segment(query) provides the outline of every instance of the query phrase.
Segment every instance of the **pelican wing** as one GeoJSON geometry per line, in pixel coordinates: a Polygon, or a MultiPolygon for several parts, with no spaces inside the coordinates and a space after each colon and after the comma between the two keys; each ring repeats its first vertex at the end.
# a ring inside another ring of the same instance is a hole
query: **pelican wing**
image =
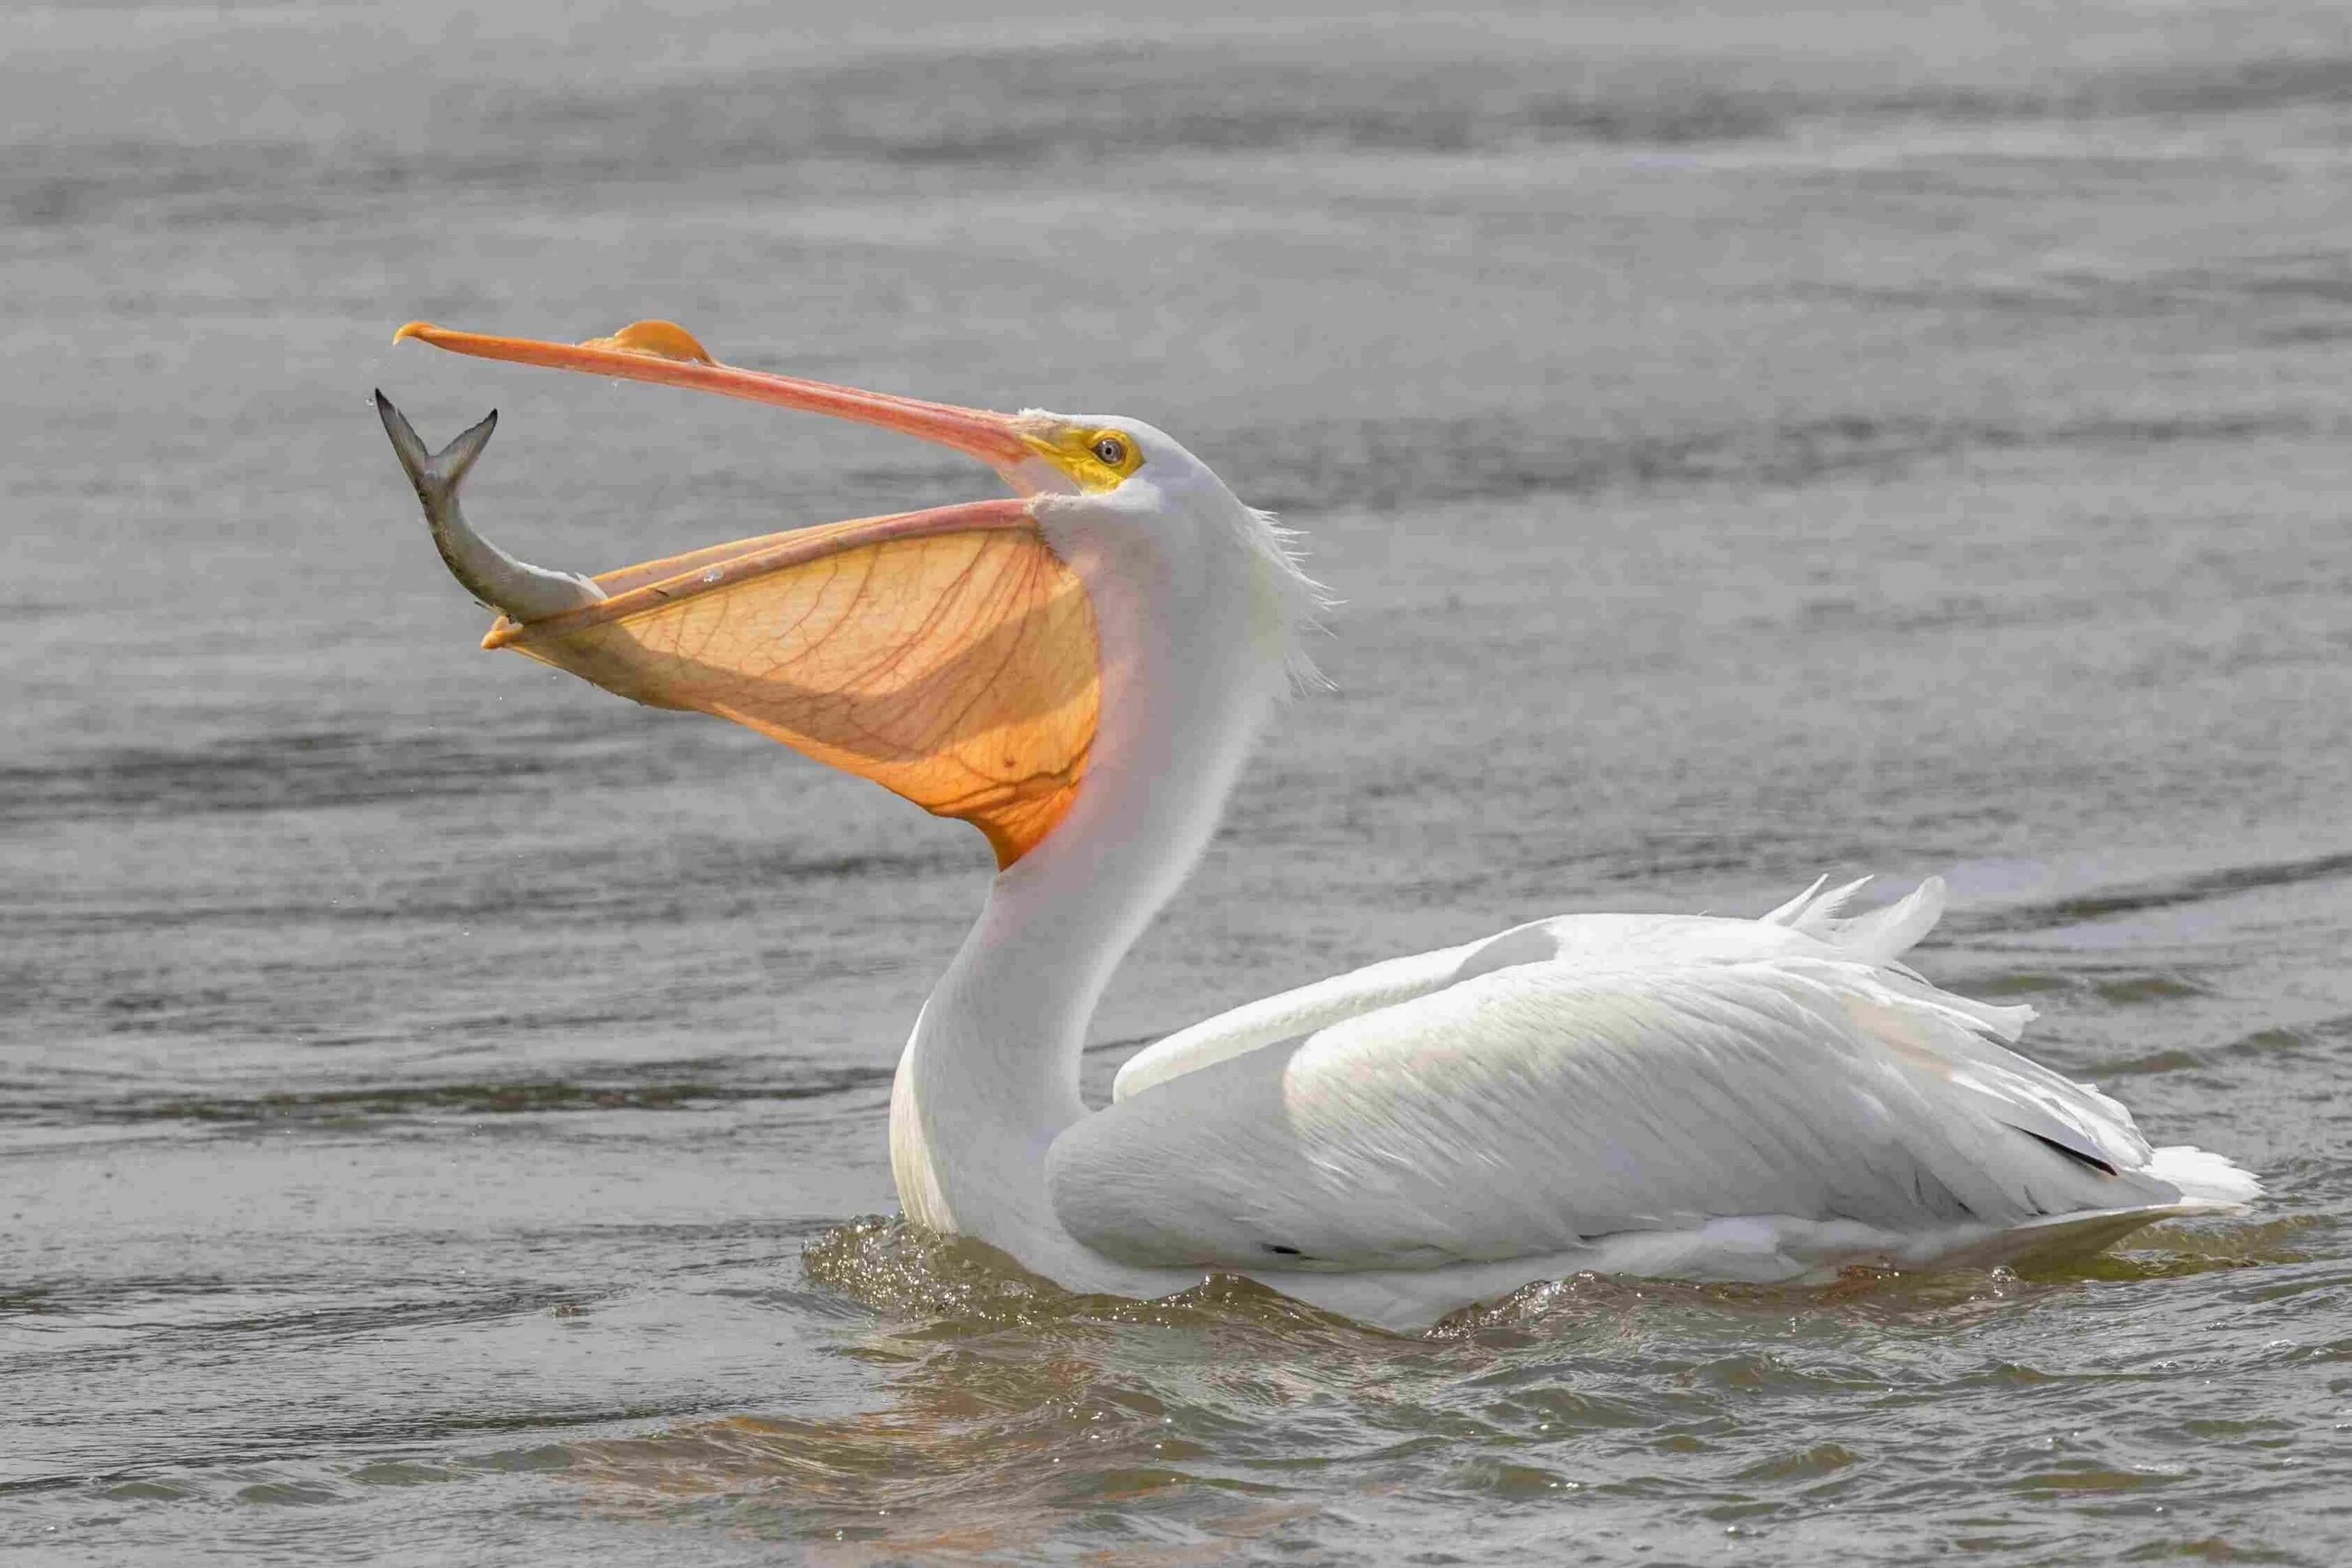
{"type": "MultiPolygon", "coordinates": [[[[1839,919],[1839,910],[1871,879],[1866,878],[1824,892],[1823,877],[1803,893],[1756,921],[1656,914],[1570,915],[1533,921],[1477,942],[1387,961],[1236,1007],[1169,1036],[1123,1063],[1114,1083],[1115,1102],[1192,1071],[1498,970],[1547,961],[1619,966],[1631,961],[1714,963],[1788,956],[1847,957],[1890,964],[1934,927],[1943,910],[1946,889],[1941,878],[1928,878],[1905,898],[1860,917],[1839,919]]],[[[1979,1009],[1997,1026],[2021,1026],[2032,1016],[2030,1009],[1979,1009]]]]}
{"type": "Polygon", "coordinates": [[[2053,1215],[2243,1199],[2252,1180],[2189,1151],[2151,1151],[2119,1104],[2007,1050],[2026,1010],[1988,1008],[1939,991],[1877,957],[1794,953],[1726,962],[1673,955],[1664,941],[1500,968],[1166,1079],[1071,1128],[1052,1147],[1048,1181],[1057,1217],[1080,1241],[1122,1262],[1249,1269],[1390,1269],[1566,1253],[1633,1232],[1691,1233],[1726,1217],[1769,1216],[1877,1236],[1986,1235],[2053,1215]],[[2174,1180],[2190,1169],[2217,1177],[2208,1184],[2174,1180]]]}

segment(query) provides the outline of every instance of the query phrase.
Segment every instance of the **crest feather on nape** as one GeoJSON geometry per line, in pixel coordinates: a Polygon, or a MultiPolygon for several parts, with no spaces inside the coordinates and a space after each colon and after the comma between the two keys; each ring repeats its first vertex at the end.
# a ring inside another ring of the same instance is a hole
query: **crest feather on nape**
{"type": "Polygon", "coordinates": [[[1279,600],[1286,674],[1291,693],[1334,689],[1333,684],[1318,668],[1306,644],[1309,636],[1328,634],[1322,617],[1342,603],[1305,570],[1301,531],[1282,525],[1275,513],[1244,505],[1246,543],[1263,561],[1279,600]]]}

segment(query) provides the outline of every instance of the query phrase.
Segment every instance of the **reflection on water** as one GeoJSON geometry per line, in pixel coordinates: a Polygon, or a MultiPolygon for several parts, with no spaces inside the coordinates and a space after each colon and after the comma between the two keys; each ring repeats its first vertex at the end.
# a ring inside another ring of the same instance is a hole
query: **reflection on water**
{"type": "Polygon", "coordinates": [[[835,1350],[881,1371],[889,1403],[877,1413],[819,1420],[733,1416],[646,1436],[578,1443],[571,1452],[595,1503],[619,1509],[701,1504],[736,1528],[924,1552],[1034,1547],[1095,1510],[1134,1512],[1140,1544],[1157,1517],[1221,1541],[1248,1536],[1314,1510],[1276,1479],[1187,1468],[1247,1426],[1246,1410],[1268,1398],[1285,1404],[1286,1378],[1267,1376],[1269,1363],[1297,1356],[1377,1370],[1397,1347],[1345,1322],[1318,1317],[1247,1282],[1220,1280],[1172,1300],[1149,1303],[1068,1296],[971,1244],[942,1242],[878,1220],[845,1227],[814,1243],[803,1257],[811,1279],[909,1316],[898,1327],[847,1338],[835,1350]],[[1131,1363],[1123,1331],[1141,1325],[1166,1331],[1156,1361],[1181,1375],[1155,1377],[1131,1363]]]}
{"type": "Polygon", "coordinates": [[[0,607],[0,1515],[32,1562],[592,1560],[1628,1561],[2345,1561],[2352,1175],[2344,1089],[2352,1037],[2352,529],[2347,529],[2347,53],[2336,5],[1657,8],[1314,16],[1107,3],[1021,17],[888,0],[820,18],[728,7],[126,4],[0,14],[0,277],[7,284],[0,607]],[[1286,709],[1193,882],[1118,975],[1085,1066],[1093,1094],[1137,1045],[1250,995],[1563,910],[1767,910],[1822,871],[1951,879],[1954,912],[1916,962],[1956,991],[2037,1006],[2036,1055],[2121,1090],[2154,1139],[2226,1151],[2271,1186],[2255,1215],[2144,1232],[2125,1251],[2046,1274],[1853,1277],[1818,1291],[1559,1281],[1404,1340],[1219,1279],[1164,1303],[1078,1299],[886,1220],[886,1106],[895,1050],[979,904],[990,858],[977,837],[724,724],[639,709],[477,646],[483,618],[446,580],[366,399],[380,384],[433,430],[504,411],[468,513],[525,556],[575,569],[987,493],[984,472],[882,435],[736,405],[389,348],[405,319],[580,338],[644,315],[680,319],[730,361],[986,406],[1125,410],[1176,433],[1251,501],[1281,509],[1346,603],[1317,658],[1339,687],[1286,709]]]}
{"type": "MultiPolygon", "coordinates": [[[[1857,1270],[1828,1288],[1712,1286],[1580,1278],[1534,1286],[1408,1340],[1363,1330],[1227,1276],[1161,1302],[1068,1295],[983,1247],[867,1219],[826,1233],[803,1254],[809,1279],[868,1305],[883,1321],[833,1349],[878,1370],[887,1401],[880,1410],[825,1419],[732,1415],[635,1436],[574,1442],[566,1450],[594,1506],[623,1517],[722,1523],[730,1531],[933,1557],[1037,1548],[1070,1531],[1110,1527],[1111,1561],[1193,1560],[1259,1537],[1302,1546],[1326,1533],[1333,1503],[1301,1500],[1299,1480],[1363,1500],[1406,1499],[1433,1481],[1508,1503],[1582,1491],[1634,1499],[1679,1489],[1654,1463],[1660,1454],[1717,1453],[1744,1425],[1731,1410],[1747,1402],[1909,1401],[1935,1381],[1915,1358],[1827,1350],[1860,1338],[1919,1345],[2002,1331],[2036,1309],[2062,1315],[2084,1282],[2150,1280],[2311,1261],[2294,1244],[2313,1222],[2290,1219],[2223,1227],[2163,1226],[2131,1251],[2036,1272],[1911,1276],[1857,1270]]],[[[1711,1515],[1759,1521],[1800,1510],[1810,1489],[1865,1461],[1854,1448],[1827,1440],[1738,1466],[1711,1515]]],[[[2007,1483],[2012,1490],[2125,1490],[2164,1484],[2161,1474],[2087,1460],[2026,1470],[2007,1483]]],[[[1995,1363],[1949,1383],[1994,1389],[2035,1387],[2056,1380],[2032,1367],[1995,1363]]]]}

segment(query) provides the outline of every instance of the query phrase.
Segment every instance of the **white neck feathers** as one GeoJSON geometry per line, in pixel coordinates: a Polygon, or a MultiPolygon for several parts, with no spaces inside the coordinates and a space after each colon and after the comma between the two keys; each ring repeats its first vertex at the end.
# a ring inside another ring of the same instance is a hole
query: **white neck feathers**
{"type": "Polygon", "coordinates": [[[977,1236],[1037,1266],[1058,1232],[1047,1207],[1043,1164],[1053,1137],[1086,1113],[1076,1085],[1086,1026],[1118,961],[1180,885],[1211,837],[1251,742],[1287,685],[1294,632],[1276,568],[1304,583],[1276,541],[1268,557],[1213,511],[1171,534],[1163,507],[1147,530],[1108,497],[1041,499],[1036,511],[1055,551],[1087,586],[1096,609],[1102,680],[1098,728],[1084,782],[1066,816],[1039,846],[996,878],[983,912],[926,1005],[901,1062],[891,1110],[894,1173],[908,1216],[940,1230],[977,1236]]]}

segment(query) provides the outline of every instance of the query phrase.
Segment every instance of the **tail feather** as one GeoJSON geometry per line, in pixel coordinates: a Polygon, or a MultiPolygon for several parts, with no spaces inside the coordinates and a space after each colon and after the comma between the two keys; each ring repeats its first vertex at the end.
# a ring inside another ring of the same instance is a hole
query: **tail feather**
{"type": "Polygon", "coordinates": [[[2221,1155],[2190,1146],[2178,1145],[2154,1149],[2146,1173],[2178,1188],[2184,1203],[2203,1206],[2238,1208],[2263,1195],[2260,1179],[2221,1155]]]}

